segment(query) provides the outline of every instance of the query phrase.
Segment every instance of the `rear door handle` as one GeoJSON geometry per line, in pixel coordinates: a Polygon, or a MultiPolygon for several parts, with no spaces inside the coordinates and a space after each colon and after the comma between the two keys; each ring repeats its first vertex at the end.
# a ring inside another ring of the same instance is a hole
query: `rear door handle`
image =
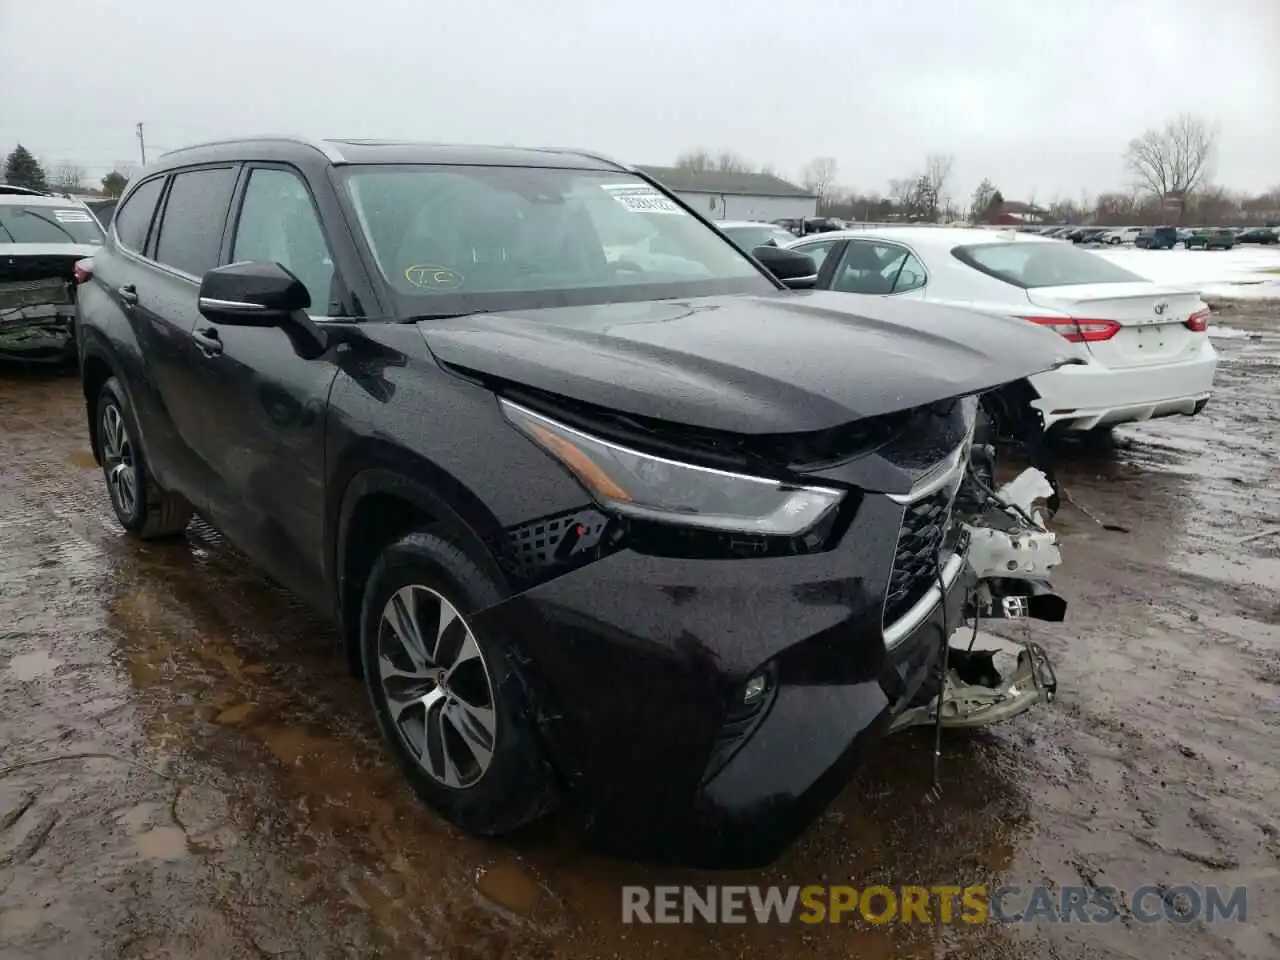
{"type": "Polygon", "coordinates": [[[193,331],[192,338],[204,356],[210,358],[220,355],[224,349],[216,328],[204,328],[193,331]]]}
{"type": "Polygon", "coordinates": [[[117,288],[117,293],[123,302],[130,305],[135,305],[138,301],[138,293],[134,284],[126,284],[117,288]]]}

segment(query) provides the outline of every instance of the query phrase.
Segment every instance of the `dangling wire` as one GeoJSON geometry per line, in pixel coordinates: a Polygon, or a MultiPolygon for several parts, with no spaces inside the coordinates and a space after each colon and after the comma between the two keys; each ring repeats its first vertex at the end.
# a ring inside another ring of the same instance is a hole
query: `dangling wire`
{"type": "Polygon", "coordinates": [[[949,662],[950,632],[948,620],[947,595],[943,572],[940,544],[935,550],[935,575],[940,590],[942,630],[942,648],[939,667],[940,678],[935,703],[934,745],[932,767],[932,785],[927,797],[930,801],[940,799],[942,794],[940,778],[940,768],[942,725],[942,706],[949,680],[949,662]]]}

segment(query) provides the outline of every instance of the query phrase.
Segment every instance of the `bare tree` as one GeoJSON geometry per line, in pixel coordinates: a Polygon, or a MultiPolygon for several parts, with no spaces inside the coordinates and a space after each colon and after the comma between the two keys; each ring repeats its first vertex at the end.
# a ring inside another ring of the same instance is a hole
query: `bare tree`
{"type": "Polygon", "coordinates": [[[941,154],[931,154],[926,159],[925,168],[919,179],[919,202],[921,216],[932,222],[937,220],[952,170],[954,159],[951,155],[941,154]]]}
{"type": "Polygon", "coordinates": [[[65,191],[71,191],[83,189],[83,183],[85,175],[85,171],[83,167],[70,162],[65,162],[60,164],[55,168],[51,184],[54,188],[65,191]]]}
{"type": "Polygon", "coordinates": [[[986,222],[990,213],[994,196],[998,193],[998,189],[990,179],[984,178],[974,192],[971,199],[969,211],[970,220],[975,223],[986,222]]]}
{"type": "Polygon", "coordinates": [[[913,219],[919,216],[920,198],[919,190],[921,181],[919,176],[914,175],[909,177],[892,179],[890,183],[890,195],[897,211],[900,215],[909,219],[913,219]]]}
{"type": "Polygon", "coordinates": [[[677,168],[695,171],[707,171],[715,168],[715,161],[711,154],[704,149],[698,149],[685,152],[678,156],[675,163],[677,168]]]}
{"type": "Polygon", "coordinates": [[[1130,142],[1125,155],[1126,164],[1140,185],[1161,198],[1173,197],[1185,201],[1204,181],[1209,171],[1217,134],[1215,129],[1193,114],[1184,113],[1167,122],[1163,128],[1152,128],[1130,142]]]}
{"type": "Polygon", "coordinates": [[[819,157],[810,161],[803,170],[801,176],[803,186],[818,198],[818,208],[823,209],[830,205],[835,198],[835,179],[838,169],[837,161],[830,157],[819,157]]]}
{"type": "Polygon", "coordinates": [[[753,165],[742,157],[728,150],[722,150],[716,157],[714,167],[717,171],[729,173],[748,173],[753,171],[753,165]]]}
{"type": "Polygon", "coordinates": [[[710,151],[700,148],[683,153],[678,156],[675,164],[677,168],[700,172],[713,171],[732,173],[753,172],[754,166],[740,155],[728,150],[722,150],[713,155],[710,151]]]}

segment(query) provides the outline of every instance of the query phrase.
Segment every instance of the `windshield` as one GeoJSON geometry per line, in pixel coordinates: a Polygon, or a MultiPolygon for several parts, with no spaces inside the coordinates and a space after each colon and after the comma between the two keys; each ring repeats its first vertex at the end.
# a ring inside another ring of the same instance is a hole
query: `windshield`
{"type": "Polygon", "coordinates": [[[705,224],[645,181],[625,173],[544,168],[442,165],[345,167],[342,174],[359,222],[381,272],[399,297],[399,308],[405,317],[744,293],[767,293],[778,289],[752,263],[705,224]]]}
{"type": "Polygon", "coordinates": [[[724,226],[720,228],[741,250],[749,252],[757,247],[766,245],[785,246],[797,239],[787,231],[779,227],[771,225],[747,225],[745,226],[724,226]]]}
{"type": "Polygon", "coordinates": [[[1146,279],[1128,271],[1097,255],[1072,246],[1034,242],[989,244],[955,247],[952,252],[957,259],[980,271],[1005,282],[1026,289],[1055,286],[1121,282],[1142,282],[1146,279]]]}
{"type": "Polygon", "coordinates": [[[88,210],[72,206],[63,207],[40,204],[0,202],[0,243],[67,243],[100,245],[103,241],[103,231],[94,216],[88,210]]]}

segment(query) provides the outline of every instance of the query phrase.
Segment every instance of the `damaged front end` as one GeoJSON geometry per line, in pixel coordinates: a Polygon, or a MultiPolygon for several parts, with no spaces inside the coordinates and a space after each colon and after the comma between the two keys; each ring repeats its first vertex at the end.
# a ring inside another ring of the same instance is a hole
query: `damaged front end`
{"type": "Polygon", "coordinates": [[[71,363],[75,357],[75,313],[76,287],[87,268],[81,265],[90,250],[80,250],[67,254],[11,252],[0,249],[0,360],[55,363],[71,363]]]}
{"type": "Polygon", "coordinates": [[[993,489],[994,449],[978,445],[954,508],[968,544],[966,562],[976,583],[966,604],[966,624],[951,634],[949,648],[942,660],[942,681],[928,684],[891,726],[894,731],[916,726],[970,729],[990,725],[1024,713],[1036,704],[1052,702],[1058,682],[1047,652],[1029,637],[1029,620],[1063,621],[1067,602],[1051,590],[1050,578],[1062,559],[1055,534],[1048,530],[1047,517],[1036,505],[1053,497],[1054,489],[1044,472],[1032,466],[998,489],[993,489]],[[1023,638],[1014,641],[980,630],[983,620],[1021,621],[1023,638]]]}

